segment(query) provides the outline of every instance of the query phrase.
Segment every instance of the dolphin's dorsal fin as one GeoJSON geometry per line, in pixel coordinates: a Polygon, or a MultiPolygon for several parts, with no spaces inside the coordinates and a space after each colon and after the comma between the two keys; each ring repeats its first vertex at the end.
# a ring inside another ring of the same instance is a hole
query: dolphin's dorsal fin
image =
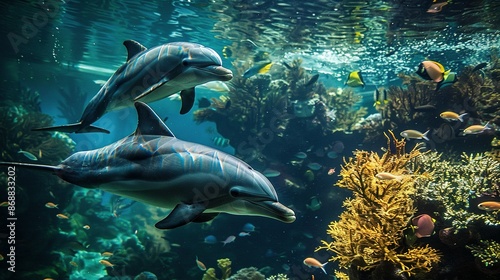
{"type": "Polygon", "coordinates": [[[136,108],[138,116],[138,125],[134,135],[160,135],[164,136],[175,137],[170,130],[161,119],[149,106],[142,102],[135,102],[134,104],[136,108]]]}
{"type": "Polygon", "coordinates": [[[141,52],[148,49],[146,47],[136,41],[132,40],[127,40],[123,42],[123,44],[126,48],[128,53],[127,57],[127,61],[129,61],[132,57],[141,52]]]}

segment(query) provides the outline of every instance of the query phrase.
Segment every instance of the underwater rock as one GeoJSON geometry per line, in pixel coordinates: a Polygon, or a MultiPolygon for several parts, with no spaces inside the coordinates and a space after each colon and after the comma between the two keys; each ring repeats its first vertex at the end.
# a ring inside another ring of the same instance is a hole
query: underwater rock
{"type": "Polygon", "coordinates": [[[264,275],[259,272],[256,267],[250,267],[248,268],[244,268],[237,271],[238,272],[227,279],[229,280],[263,280],[265,279],[264,275]]]}

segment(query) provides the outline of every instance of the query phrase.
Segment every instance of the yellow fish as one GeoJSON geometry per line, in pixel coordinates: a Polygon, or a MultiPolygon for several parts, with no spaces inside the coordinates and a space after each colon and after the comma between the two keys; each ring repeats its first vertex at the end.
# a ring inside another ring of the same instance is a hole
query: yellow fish
{"type": "Polygon", "coordinates": [[[487,125],[472,125],[464,129],[465,130],[461,133],[464,135],[467,135],[480,134],[487,131],[491,129],[491,127],[489,127],[489,123],[485,124],[487,125]]]}
{"type": "Polygon", "coordinates": [[[113,266],[115,265],[110,262],[106,260],[100,260],[99,263],[106,267],[115,267],[113,266]]]}
{"type": "Polygon", "coordinates": [[[249,78],[255,75],[260,74],[264,74],[268,72],[271,68],[273,64],[273,62],[266,60],[267,61],[262,61],[257,63],[252,67],[245,71],[243,75],[243,78],[249,78]]]}
{"type": "Polygon", "coordinates": [[[58,205],[51,202],[47,202],[45,205],[45,207],[50,208],[58,208],[58,205]]]}
{"type": "Polygon", "coordinates": [[[500,202],[494,201],[487,201],[479,203],[477,207],[481,210],[488,211],[493,211],[500,210],[500,202]]]}
{"type": "Polygon", "coordinates": [[[381,180],[395,180],[400,181],[403,177],[403,175],[394,175],[390,173],[386,172],[381,172],[377,174],[376,173],[375,177],[381,180]]]}
{"type": "Polygon", "coordinates": [[[68,219],[70,218],[66,215],[62,214],[57,214],[56,217],[60,219],[68,219]]]}
{"type": "Polygon", "coordinates": [[[106,252],[101,253],[101,256],[106,257],[114,256],[113,255],[113,253],[109,252],[106,251],[106,252]]]}
{"type": "Polygon", "coordinates": [[[198,258],[196,255],[196,263],[198,267],[201,271],[206,271],[206,267],[205,264],[198,260],[198,258]]]}
{"type": "Polygon", "coordinates": [[[466,113],[459,115],[457,113],[450,111],[444,111],[446,112],[442,112],[440,115],[441,118],[448,121],[457,121],[463,122],[463,117],[464,117],[468,114],[466,113]]]}
{"type": "Polygon", "coordinates": [[[361,74],[361,71],[359,70],[355,71],[350,72],[345,83],[345,85],[352,87],[365,87],[365,84],[361,74]]]}

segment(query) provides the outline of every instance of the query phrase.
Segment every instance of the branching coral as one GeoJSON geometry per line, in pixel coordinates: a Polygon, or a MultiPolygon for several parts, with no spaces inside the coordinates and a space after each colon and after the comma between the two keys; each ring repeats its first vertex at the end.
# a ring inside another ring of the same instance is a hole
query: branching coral
{"type": "Polygon", "coordinates": [[[346,209],[341,215],[339,222],[331,222],[327,231],[332,238],[332,242],[323,241],[316,251],[325,249],[335,254],[329,261],[339,261],[340,266],[346,268],[352,265],[361,270],[369,270],[375,268],[381,261],[388,261],[400,268],[402,272],[412,275],[422,272],[428,272],[440,258],[436,250],[428,246],[407,249],[401,248],[402,231],[406,228],[410,219],[416,211],[412,197],[416,190],[414,184],[414,179],[427,176],[416,172],[410,175],[406,167],[409,162],[421,154],[417,147],[405,154],[405,141],[396,139],[392,133],[388,140],[388,151],[380,157],[376,152],[356,151],[355,156],[349,159],[342,168],[340,174],[341,178],[336,185],[353,191],[354,198],[346,199],[343,205],[346,209]],[[387,172],[399,177],[401,179],[382,180],[374,176],[382,172],[387,172]]]}
{"type": "Polygon", "coordinates": [[[204,274],[202,279],[205,280],[222,280],[227,279],[230,277],[231,273],[231,263],[230,259],[226,258],[222,259],[217,259],[218,266],[221,271],[222,275],[220,279],[216,277],[215,269],[213,268],[208,268],[204,274]]]}
{"type": "Polygon", "coordinates": [[[466,246],[476,258],[478,258],[486,267],[495,265],[500,262],[500,243],[493,240],[481,240],[479,245],[470,245],[466,246]]]}
{"type": "Polygon", "coordinates": [[[489,157],[481,154],[471,155],[463,154],[461,162],[454,162],[444,159],[442,155],[435,152],[430,152],[419,158],[415,163],[415,167],[434,174],[432,181],[428,180],[417,180],[416,184],[418,191],[418,197],[423,200],[432,201],[437,201],[445,209],[443,215],[444,220],[456,229],[465,228],[473,224],[478,223],[485,225],[500,225],[500,221],[498,218],[498,213],[485,211],[479,212],[477,208],[478,200],[471,206],[471,202],[478,198],[491,198],[500,196],[500,163],[489,157]]]}

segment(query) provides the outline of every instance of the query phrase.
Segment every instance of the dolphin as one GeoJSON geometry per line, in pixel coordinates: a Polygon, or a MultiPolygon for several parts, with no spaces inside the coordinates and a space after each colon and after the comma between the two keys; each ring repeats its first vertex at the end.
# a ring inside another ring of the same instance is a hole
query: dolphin
{"type": "Polygon", "coordinates": [[[51,172],[67,182],[86,188],[96,188],[154,206],[173,209],[168,216],[154,225],[159,229],[172,229],[193,222],[204,222],[212,219],[220,213],[261,216],[276,219],[286,223],[291,223],[297,218],[292,210],[278,202],[277,194],[273,186],[267,178],[240,159],[215,149],[198,144],[179,140],[149,106],[141,102],[135,102],[138,115],[138,126],[133,134],[107,146],[95,150],[76,152],[56,166],[22,163],[0,162],[2,166],[16,166],[51,172]]]}
{"type": "Polygon", "coordinates": [[[159,100],[174,94],[180,91],[182,102],[181,114],[185,114],[192,108],[195,98],[195,86],[211,81],[228,81],[234,76],[229,69],[224,68],[220,57],[214,50],[195,43],[177,42],[160,45],[149,50],[138,42],[127,39],[124,43],[128,53],[127,61],[114,73],[87,105],[78,123],[58,126],[35,128],[34,131],[58,131],[70,133],[100,132],[109,133],[108,130],[91,125],[103,115],[108,112],[127,107],[133,106],[134,100],[139,100],[147,103],[159,100]]]}

